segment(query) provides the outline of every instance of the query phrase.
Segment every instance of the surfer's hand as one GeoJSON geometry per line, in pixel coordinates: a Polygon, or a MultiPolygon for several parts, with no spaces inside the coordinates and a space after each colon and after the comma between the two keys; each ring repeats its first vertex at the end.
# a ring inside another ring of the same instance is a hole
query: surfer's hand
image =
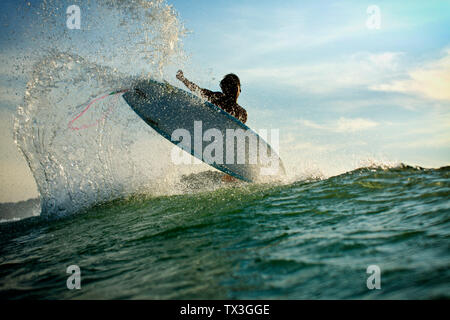
{"type": "Polygon", "coordinates": [[[185,80],[184,79],[184,75],[182,70],[178,70],[177,75],[176,73],[176,78],[181,81],[185,80]]]}

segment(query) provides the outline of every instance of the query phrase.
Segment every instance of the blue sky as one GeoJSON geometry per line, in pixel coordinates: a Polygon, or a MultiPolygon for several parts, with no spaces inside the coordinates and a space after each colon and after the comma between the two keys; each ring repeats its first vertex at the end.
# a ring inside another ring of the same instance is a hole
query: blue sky
{"type": "MultiPolygon", "coordinates": [[[[238,102],[249,111],[249,126],[256,129],[269,128],[280,128],[280,154],[292,171],[316,168],[327,176],[372,163],[403,163],[428,167],[438,167],[450,164],[450,1],[440,1],[202,1],[168,1],[178,13],[181,21],[190,32],[183,39],[183,46],[189,58],[182,66],[187,77],[204,87],[219,91],[218,83],[223,75],[232,72],[240,76],[243,90],[238,102]],[[366,10],[371,5],[378,6],[381,14],[380,29],[370,29],[365,25],[369,16],[366,10]]],[[[24,162],[16,151],[11,138],[11,116],[21,98],[20,93],[26,87],[27,75],[13,71],[14,56],[33,49],[32,37],[38,32],[31,27],[36,19],[26,8],[26,2],[2,1],[0,17],[3,31],[0,35],[0,93],[2,97],[0,104],[2,128],[0,167],[1,201],[15,200],[32,196],[37,192],[24,162]]],[[[108,30],[106,19],[103,30],[85,30],[74,37],[88,36],[95,37],[95,32],[119,34],[121,30],[108,30]]],[[[165,76],[171,83],[178,83],[172,73],[165,76]]],[[[72,1],[60,2],[63,9],[72,1]]],[[[41,1],[30,1],[31,6],[39,5],[41,1]]],[[[73,1],[79,3],[83,12],[83,1],[73,1]]],[[[49,32],[62,31],[56,27],[49,32]]],[[[131,66],[139,71],[141,65],[131,66]]]]}
{"type": "Polygon", "coordinates": [[[193,53],[188,75],[206,85],[218,86],[211,79],[232,71],[240,75],[243,86],[240,103],[250,111],[249,123],[252,127],[269,126],[280,128],[282,139],[281,153],[300,160],[303,155],[313,162],[341,161],[348,164],[349,154],[355,159],[371,158],[375,161],[391,161],[431,167],[448,165],[450,158],[450,79],[450,3],[442,1],[379,1],[375,2],[357,1],[285,1],[278,3],[271,1],[197,1],[193,2],[173,1],[185,24],[193,32],[183,41],[187,51],[193,53]],[[376,30],[366,28],[367,8],[371,5],[378,5],[381,15],[381,28],[376,30]]]}

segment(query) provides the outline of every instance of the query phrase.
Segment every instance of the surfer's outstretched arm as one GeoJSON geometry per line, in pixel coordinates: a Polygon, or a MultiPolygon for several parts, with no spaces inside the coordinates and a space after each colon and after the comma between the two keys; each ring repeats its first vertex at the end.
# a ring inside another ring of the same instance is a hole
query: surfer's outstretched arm
{"type": "Polygon", "coordinates": [[[198,85],[192,82],[185,78],[183,73],[182,70],[178,70],[177,74],[176,75],[177,79],[181,81],[187,88],[193,92],[198,94],[209,100],[211,99],[214,94],[212,91],[199,87],[198,85]]]}
{"type": "Polygon", "coordinates": [[[183,73],[182,70],[178,70],[177,74],[176,75],[177,79],[181,81],[188,89],[196,93],[202,94],[202,88],[199,87],[199,86],[185,78],[183,73]]]}

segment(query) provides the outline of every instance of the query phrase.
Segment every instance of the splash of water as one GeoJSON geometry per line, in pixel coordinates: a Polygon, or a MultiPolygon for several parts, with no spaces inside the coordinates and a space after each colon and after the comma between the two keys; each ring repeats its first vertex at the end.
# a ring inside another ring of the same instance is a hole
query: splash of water
{"type": "MultiPolygon", "coordinates": [[[[14,126],[14,137],[17,145],[24,155],[35,179],[40,196],[42,215],[49,217],[66,215],[105,201],[141,192],[159,195],[171,193],[176,179],[170,178],[183,172],[183,168],[174,168],[169,160],[171,144],[157,135],[128,107],[119,94],[104,96],[110,92],[130,88],[137,79],[163,76],[165,68],[184,58],[181,45],[181,38],[185,32],[174,9],[164,1],[117,1],[110,0],[97,3],[87,3],[97,16],[85,22],[89,30],[98,30],[95,35],[85,32],[82,46],[65,30],[49,32],[44,35],[54,41],[55,47],[50,50],[42,39],[36,38],[34,44],[44,55],[36,53],[32,70],[28,71],[29,79],[23,102],[18,108],[14,126]],[[87,130],[72,130],[69,125],[74,118],[87,130]],[[102,101],[83,113],[89,102],[103,97],[102,101]]],[[[57,1],[44,1],[37,11],[41,17],[41,29],[54,22],[59,7],[57,1]]],[[[88,5],[84,2],[79,4],[85,11],[88,5]]]]}
{"type": "Polygon", "coordinates": [[[39,7],[35,8],[32,15],[40,18],[33,22],[32,31],[25,40],[32,44],[34,55],[38,52],[47,52],[49,48],[59,51],[77,54],[98,64],[109,66],[113,69],[154,78],[163,78],[167,66],[184,64],[186,57],[183,48],[182,38],[188,33],[181,21],[175,9],[164,0],[109,0],[87,1],[74,0],[68,3],[58,0],[47,0],[40,3],[39,7]],[[81,23],[81,30],[69,30],[65,24],[66,18],[65,14],[66,8],[70,5],[78,5],[80,9],[81,23]]]}

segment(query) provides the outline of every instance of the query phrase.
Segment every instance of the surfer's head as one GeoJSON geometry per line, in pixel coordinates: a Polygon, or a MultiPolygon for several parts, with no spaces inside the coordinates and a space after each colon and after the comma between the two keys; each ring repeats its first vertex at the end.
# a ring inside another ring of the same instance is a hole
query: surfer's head
{"type": "Polygon", "coordinates": [[[240,81],[237,75],[233,74],[228,74],[221,80],[220,85],[222,92],[226,95],[234,98],[237,100],[238,97],[241,91],[240,81]]]}

